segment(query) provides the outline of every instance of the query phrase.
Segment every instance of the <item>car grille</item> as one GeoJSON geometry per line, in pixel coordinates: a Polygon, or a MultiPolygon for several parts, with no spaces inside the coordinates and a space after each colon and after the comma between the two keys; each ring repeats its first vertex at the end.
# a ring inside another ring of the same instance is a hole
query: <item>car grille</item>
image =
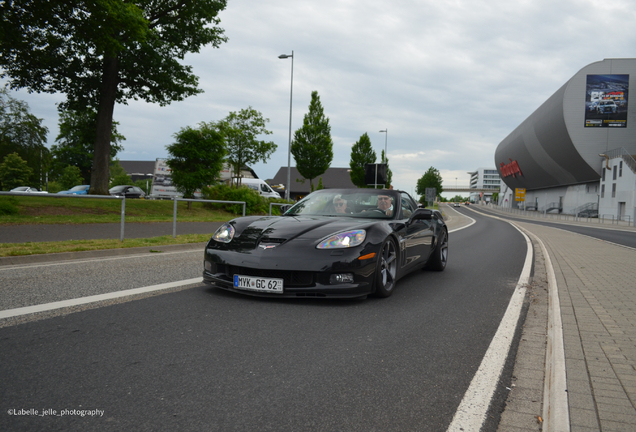
{"type": "Polygon", "coordinates": [[[217,264],[217,272],[226,274],[230,279],[236,274],[247,276],[283,279],[284,286],[293,287],[308,287],[314,285],[314,277],[312,272],[302,271],[291,271],[267,269],[258,269],[246,267],[236,266],[217,264]]]}

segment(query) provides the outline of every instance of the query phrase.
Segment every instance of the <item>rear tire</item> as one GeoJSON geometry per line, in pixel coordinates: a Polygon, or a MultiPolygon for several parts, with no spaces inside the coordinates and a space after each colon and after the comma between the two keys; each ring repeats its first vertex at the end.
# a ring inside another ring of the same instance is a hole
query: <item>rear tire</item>
{"type": "Polygon", "coordinates": [[[392,238],[388,238],[382,246],[380,255],[379,255],[376,267],[375,278],[375,294],[376,296],[385,298],[390,296],[393,292],[396,281],[398,261],[398,254],[395,242],[392,238]]]}
{"type": "Polygon", "coordinates": [[[426,266],[426,268],[435,271],[443,271],[446,267],[448,255],[448,236],[446,230],[442,230],[438,238],[437,244],[426,266]]]}

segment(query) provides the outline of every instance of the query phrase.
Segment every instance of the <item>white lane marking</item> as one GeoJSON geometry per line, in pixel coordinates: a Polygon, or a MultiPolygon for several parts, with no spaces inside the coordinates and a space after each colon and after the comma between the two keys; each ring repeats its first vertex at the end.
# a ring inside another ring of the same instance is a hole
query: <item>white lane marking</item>
{"type": "Polygon", "coordinates": [[[120,255],[112,257],[98,257],[73,260],[56,261],[48,263],[21,264],[2,266],[0,267],[0,271],[12,270],[26,268],[30,268],[45,267],[65,265],[80,264],[98,261],[109,261],[125,259],[151,257],[157,257],[176,254],[191,253],[203,253],[204,246],[201,250],[196,249],[181,251],[151,253],[147,253],[130,255],[120,255]]]}
{"type": "Polygon", "coordinates": [[[476,220],[459,212],[453,208],[449,206],[450,210],[451,209],[459,215],[460,215],[463,217],[468,218],[471,222],[471,223],[465,226],[460,227],[449,231],[449,233],[455,232],[469,227],[476,223],[476,220]]]}
{"type": "Polygon", "coordinates": [[[519,279],[503,318],[491,343],[472,381],[463,398],[447,431],[451,432],[468,431],[480,431],[486,418],[487,412],[503,369],[518,323],[530,276],[533,263],[533,248],[529,237],[522,231],[515,227],[524,236],[527,246],[527,252],[524,265],[519,279]]]}
{"type": "Polygon", "coordinates": [[[163,290],[186,285],[201,283],[204,278],[198,277],[190,279],[138,288],[79,298],[60,301],[37,305],[0,311],[0,319],[9,318],[29,314],[47,311],[91,303],[134,295],[163,290]]]}

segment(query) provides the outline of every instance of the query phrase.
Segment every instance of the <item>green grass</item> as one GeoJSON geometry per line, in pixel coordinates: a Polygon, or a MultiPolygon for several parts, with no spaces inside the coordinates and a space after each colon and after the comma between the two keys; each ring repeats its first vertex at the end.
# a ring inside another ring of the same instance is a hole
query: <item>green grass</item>
{"type": "MultiPolygon", "coordinates": [[[[0,214],[0,225],[15,225],[36,224],[72,224],[121,223],[121,200],[116,200],[81,198],[60,198],[0,196],[0,205],[4,204],[18,209],[16,214],[0,214]]],[[[119,239],[48,242],[12,243],[0,243],[0,257],[83,251],[140,247],[151,247],[175,244],[197,243],[209,240],[210,234],[199,235],[178,235],[175,240],[172,236],[164,236],[145,239],[125,239],[122,243],[119,239]]],[[[174,202],[169,200],[156,200],[128,199],[125,205],[125,223],[140,222],[173,222],[174,202]]],[[[192,202],[191,210],[187,208],[188,202],[178,202],[176,219],[180,222],[218,222],[227,221],[241,215],[233,214],[218,208],[212,208],[208,203],[192,202]]]]}
{"type": "MultiPolygon", "coordinates": [[[[18,213],[0,215],[0,225],[35,224],[79,224],[102,223],[119,223],[121,219],[121,201],[106,199],[74,198],[14,197],[0,196],[0,201],[14,198],[18,208],[18,213]]],[[[174,201],[166,200],[127,199],[125,205],[125,222],[172,222],[174,201]]],[[[180,201],[177,207],[177,217],[180,222],[226,221],[240,215],[233,214],[218,208],[213,208],[205,203],[193,202],[190,210],[186,208],[189,203],[180,201]]]]}
{"type": "MultiPolygon", "coordinates": [[[[121,249],[139,247],[144,247],[155,248],[167,245],[180,244],[199,243],[208,241],[210,238],[210,234],[190,234],[188,235],[178,235],[175,239],[171,236],[165,236],[142,239],[125,239],[122,243],[119,239],[97,240],[80,240],[53,242],[2,243],[0,243],[0,257],[33,255],[42,254],[85,251],[109,249],[121,249]]],[[[156,252],[156,249],[150,249],[149,252],[156,252]]]]}

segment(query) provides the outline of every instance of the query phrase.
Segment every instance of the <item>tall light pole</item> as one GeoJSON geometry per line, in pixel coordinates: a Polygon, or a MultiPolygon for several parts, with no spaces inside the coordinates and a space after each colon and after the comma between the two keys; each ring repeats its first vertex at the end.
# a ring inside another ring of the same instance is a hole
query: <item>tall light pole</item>
{"type": "Polygon", "coordinates": [[[381,133],[385,133],[385,160],[389,161],[388,160],[387,149],[388,131],[388,127],[387,129],[378,131],[381,133]]]}
{"type": "Polygon", "coordinates": [[[293,68],[294,54],[293,49],[291,55],[282,54],[277,58],[284,59],[291,58],[291,77],[290,100],[290,108],[289,131],[288,154],[287,181],[285,193],[285,199],[289,201],[290,199],[291,175],[291,139],[292,117],[292,111],[293,89],[293,68]]]}

